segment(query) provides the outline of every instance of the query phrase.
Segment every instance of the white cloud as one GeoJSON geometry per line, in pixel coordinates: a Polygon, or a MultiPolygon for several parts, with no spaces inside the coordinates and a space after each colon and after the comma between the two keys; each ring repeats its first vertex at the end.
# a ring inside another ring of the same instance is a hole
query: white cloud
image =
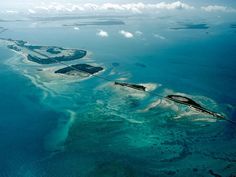
{"type": "Polygon", "coordinates": [[[86,4],[81,5],[84,10],[96,10],[100,7],[96,4],[90,3],[86,3],[86,4]]]}
{"type": "Polygon", "coordinates": [[[154,34],[154,37],[157,38],[162,39],[160,40],[165,40],[166,38],[165,37],[158,34],[154,34]]]}
{"type": "Polygon", "coordinates": [[[75,27],[72,29],[76,30],[80,30],[80,28],[79,27],[75,27]]]}
{"type": "Polygon", "coordinates": [[[11,14],[18,14],[20,12],[13,10],[6,10],[6,13],[11,14]]]}
{"type": "Polygon", "coordinates": [[[200,8],[203,10],[209,12],[236,12],[236,9],[234,9],[230,7],[224,6],[214,5],[210,5],[208,6],[204,6],[200,8]]]}
{"type": "Polygon", "coordinates": [[[37,12],[35,10],[29,9],[28,8],[28,12],[32,14],[35,14],[37,12]]]}
{"type": "Polygon", "coordinates": [[[162,3],[157,3],[156,6],[158,9],[167,9],[169,10],[178,9],[182,10],[180,9],[193,9],[194,7],[189,5],[185,3],[179,2],[181,1],[175,1],[177,2],[170,3],[160,2],[162,3]]]}
{"type": "Polygon", "coordinates": [[[108,37],[109,36],[108,32],[107,32],[103,30],[99,30],[99,32],[97,32],[97,35],[104,38],[104,37],[108,37]]]}
{"type": "Polygon", "coordinates": [[[160,10],[186,10],[193,9],[194,7],[188,4],[184,3],[180,1],[174,1],[176,2],[168,3],[164,2],[156,3],[151,3],[153,4],[147,3],[105,3],[101,4],[89,3],[81,4],[77,3],[71,4],[73,3],[54,3],[56,2],[50,3],[40,3],[42,4],[36,6],[35,9],[51,12],[70,12],[91,11],[111,11],[122,12],[137,13],[150,12],[154,12],[160,10]]]}
{"type": "Polygon", "coordinates": [[[121,30],[118,32],[126,38],[133,38],[134,37],[132,33],[131,33],[127,31],[121,30]]]}

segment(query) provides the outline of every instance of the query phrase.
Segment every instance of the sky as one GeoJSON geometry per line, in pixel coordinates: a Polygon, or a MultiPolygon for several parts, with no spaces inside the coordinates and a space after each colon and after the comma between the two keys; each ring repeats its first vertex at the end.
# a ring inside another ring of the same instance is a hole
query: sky
{"type": "Polygon", "coordinates": [[[55,0],[51,1],[39,0],[0,0],[1,4],[0,9],[0,13],[15,14],[22,12],[30,14],[55,13],[77,13],[93,11],[100,12],[110,12],[133,13],[140,14],[148,12],[165,11],[182,10],[193,11],[197,11],[225,13],[236,13],[236,0],[173,0],[95,0],[55,0]]]}

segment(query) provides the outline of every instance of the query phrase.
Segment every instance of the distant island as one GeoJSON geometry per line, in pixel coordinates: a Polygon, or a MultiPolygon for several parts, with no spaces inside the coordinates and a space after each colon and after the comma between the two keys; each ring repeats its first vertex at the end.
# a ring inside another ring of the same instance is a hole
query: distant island
{"type": "Polygon", "coordinates": [[[0,26],[0,34],[6,31],[7,31],[7,29],[3,27],[0,26]]]}
{"type": "Polygon", "coordinates": [[[209,26],[206,24],[205,23],[195,24],[189,23],[191,24],[183,24],[179,27],[175,27],[169,28],[173,30],[177,30],[192,29],[209,29],[209,26]]]}
{"type": "Polygon", "coordinates": [[[15,40],[7,39],[9,40],[4,40],[8,42],[7,46],[8,48],[17,52],[20,52],[27,56],[27,59],[30,61],[35,62],[39,64],[51,64],[64,61],[69,61],[79,59],[85,57],[87,53],[85,50],[71,49],[66,49],[61,47],[51,46],[39,46],[29,45],[26,41],[20,40],[15,40]]]}
{"type": "Polygon", "coordinates": [[[81,23],[69,24],[65,24],[62,26],[70,26],[68,27],[73,26],[105,26],[120,25],[125,25],[125,22],[124,22],[120,20],[105,20],[101,21],[97,21],[85,22],[81,23]]]}

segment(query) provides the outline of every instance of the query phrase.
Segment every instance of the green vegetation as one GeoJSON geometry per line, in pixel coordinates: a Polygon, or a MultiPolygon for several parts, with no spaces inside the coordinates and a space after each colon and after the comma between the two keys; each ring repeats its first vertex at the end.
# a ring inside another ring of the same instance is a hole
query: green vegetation
{"type": "Polygon", "coordinates": [[[72,71],[78,71],[78,70],[82,72],[84,72],[90,74],[94,74],[98,72],[103,70],[103,68],[101,67],[92,66],[88,64],[75,64],[77,65],[73,65],[57,70],[58,71],[54,71],[56,72],[54,73],[67,74],[72,71]]]}
{"type": "Polygon", "coordinates": [[[88,52],[84,50],[72,49],[66,49],[61,47],[49,46],[41,46],[27,45],[26,46],[27,42],[22,40],[17,40],[7,39],[7,40],[9,43],[8,48],[18,52],[22,52],[22,53],[26,54],[28,60],[40,64],[51,64],[64,61],[69,61],[79,59],[84,57],[87,53],[88,52]]]}

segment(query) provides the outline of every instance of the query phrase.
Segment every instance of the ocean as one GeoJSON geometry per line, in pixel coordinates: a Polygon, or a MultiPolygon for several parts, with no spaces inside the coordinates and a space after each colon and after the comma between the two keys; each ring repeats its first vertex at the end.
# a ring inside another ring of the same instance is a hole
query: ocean
{"type": "MultiPolygon", "coordinates": [[[[147,94],[115,87],[112,83],[93,77],[82,81],[76,78],[71,83],[62,77],[54,79],[41,76],[36,69],[18,62],[24,58],[13,52],[1,44],[0,51],[0,157],[0,177],[54,177],[73,177],[130,176],[141,177],[164,176],[210,176],[217,174],[224,176],[236,175],[236,153],[235,149],[236,141],[235,125],[227,121],[215,119],[211,116],[196,112],[185,106],[169,102],[154,95],[147,94]]],[[[155,93],[164,96],[171,94],[180,94],[187,95],[211,110],[224,114],[229,119],[235,121],[236,87],[235,83],[236,75],[236,55],[235,46],[236,36],[235,29],[230,28],[231,21],[218,23],[212,22],[205,22],[210,28],[202,29],[193,29],[184,27],[184,29],[171,29],[180,26],[169,17],[162,19],[146,19],[142,21],[135,17],[131,18],[121,18],[127,25],[111,25],[101,26],[93,25],[83,26],[77,31],[73,27],[61,26],[67,21],[39,22],[1,22],[0,25],[8,29],[0,37],[27,41],[33,45],[56,46],[89,50],[88,61],[103,66],[105,70],[100,76],[113,80],[122,80],[133,83],[148,83],[156,86],[155,93]],[[133,33],[133,38],[125,38],[120,34],[120,30],[128,31],[133,33]],[[102,38],[96,34],[101,29],[109,32],[109,37],[102,38]]],[[[86,59],[77,61],[83,63],[86,59]]]]}

